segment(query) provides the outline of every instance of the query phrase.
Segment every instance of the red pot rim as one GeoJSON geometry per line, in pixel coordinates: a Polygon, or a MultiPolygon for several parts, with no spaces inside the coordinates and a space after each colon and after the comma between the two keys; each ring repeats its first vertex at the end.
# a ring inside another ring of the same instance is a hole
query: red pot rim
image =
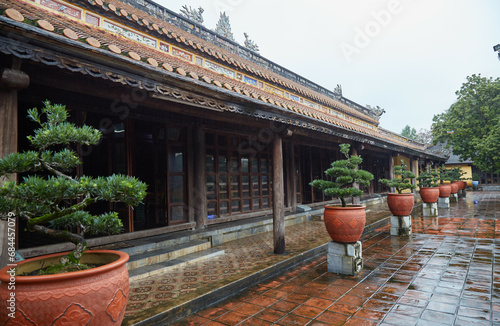
{"type": "Polygon", "coordinates": [[[350,204],[345,207],[343,207],[340,205],[325,205],[324,208],[327,209],[343,209],[347,210],[351,209],[352,210],[360,209],[364,209],[367,207],[364,205],[354,205],[350,204]]]}
{"type": "Polygon", "coordinates": [[[414,196],[414,193],[400,193],[402,194],[396,193],[388,193],[388,196],[414,196]]]}
{"type": "MultiPolygon", "coordinates": [[[[118,259],[102,266],[80,271],[68,272],[59,274],[32,276],[15,276],[16,282],[18,281],[27,284],[32,283],[65,281],[77,278],[86,277],[90,277],[98,274],[105,273],[118,268],[125,264],[128,260],[129,256],[127,253],[115,250],[86,250],[84,254],[110,254],[118,256],[118,259]]],[[[31,258],[21,261],[16,264],[18,266],[29,262],[52,257],[65,255],[70,252],[64,252],[60,253],[50,254],[31,258]]],[[[6,272],[13,267],[8,265],[0,270],[0,282],[8,282],[11,276],[6,272]]]]}

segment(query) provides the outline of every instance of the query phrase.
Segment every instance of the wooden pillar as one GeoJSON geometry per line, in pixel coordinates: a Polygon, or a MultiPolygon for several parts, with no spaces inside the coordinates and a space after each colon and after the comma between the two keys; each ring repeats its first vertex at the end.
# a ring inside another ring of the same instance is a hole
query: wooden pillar
{"type": "MultiPolygon", "coordinates": [[[[0,67],[0,159],[11,153],[18,152],[18,96],[17,91],[26,87],[29,85],[29,76],[19,70],[21,62],[20,60],[14,59],[13,69],[0,67]]],[[[0,219],[0,269],[8,264],[8,248],[7,246],[8,222],[0,219]]],[[[5,178],[0,178],[0,185],[7,181],[13,181],[17,179],[17,175],[11,175],[5,178]]],[[[16,249],[18,241],[16,236],[16,249]]]]}
{"type": "Polygon", "coordinates": [[[194,182],[193,195],[194,217],[196,224],[196,229],[201,229],[205,227],[208,213],[207,210],[206,177],[205,168],[205,131],[202,129],[200,124],[197,124],[194,129],[193,149],[194,151],[193,155],[194,165],[194,182]]]}
{"type": "MultiPolygon", "coordinates": [[[[355,205],[360,205],[361,202],[360,197],[352,197],[352,204],[355,205]]],[[[358,152],[356,146],[352,146],[351,156],[357,156],[358,154],[358,152]]],[[[357,189],[359,189],[359,184],[357,183],[353,183],[353,187],[357,189]]]]}
{"type": "MultiPolygon", "coordinates": [[[[411,155],[410,158],[410,164],[409,168],[410,172],[412,172],[414,174],[416,173],[415,168],[415,161],[413,157],[411,155]]],[[[416,183],[414,178],[412,181],[411,179],[411,184],[415,185],[416,183]]],[[[415,193],[415,189],[412,189],[411,192],[414,193],[415,193]]]]}
{"type": "MultiPolygon", "coordinates": [[[[394,179],[394,158],[392,153],[391,152],[389,159],[389,178],[390,180],[394,179]]],[[[391,193],[395,192],[395,188],[394,187],[390,187],[390,191],[391,193]]]]}
{"type": "Polygon", "coordinates": [[[283,167],[282,139],[280,135],[276,134],[272,144],[273,182],[273,226],[274,248],[274,254],[285,254],[285,226],[284,203],[283,167]]]}
{"type": "Polygon", "coordinates": [[[290,150],[289,151],[290,155],[289,160],[289,170],[290,178],[289,176],[290,184],[290,197],[291,201],[290,205],[293,211],[295,212],[297,207],[297,179],[296,181],[297,175],[295,157],[294,146],[293,142],[290,142],[289,145],[290,150]]]}

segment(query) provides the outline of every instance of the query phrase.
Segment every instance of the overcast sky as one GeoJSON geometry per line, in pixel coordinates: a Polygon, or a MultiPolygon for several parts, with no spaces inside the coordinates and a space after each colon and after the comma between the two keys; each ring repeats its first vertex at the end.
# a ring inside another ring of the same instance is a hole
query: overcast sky
{"type": "Polygon", "coordinates": [[[381,118],[381,127],[400,133],[406,125],[419,129],[429,129],[434,115],[444,112],[456,99],[455,93],[470,74],[496,78],[500,76],[500,62],[492,47],[500,42],[500,1],[495,0],[287,0],[156,0],[156,2],[179,14],[183,4],[194,8],[203,7],[204,26],[213,30],[223,10],[229,17],[233,34],[239,45],[244,43],[244,31],[258,45],[262,56],[332,91],[337,84],[341,84],[344,96],[362,105],[380,106],[387,111],[381,118]]]}

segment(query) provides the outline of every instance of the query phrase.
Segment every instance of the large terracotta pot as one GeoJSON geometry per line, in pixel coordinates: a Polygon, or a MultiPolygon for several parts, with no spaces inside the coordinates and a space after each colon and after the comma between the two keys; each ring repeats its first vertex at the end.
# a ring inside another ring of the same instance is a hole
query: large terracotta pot
{"type": "Polygon", "coordinates": [[[455,194],[457,193],[459,189],[458,184],[454,183],[452,183],[450,184],[451,188],[451,194],[455,194]]]}
{"type": "MultiPolygon", "coordinates": [[[[6,321],[5,325],[94,325],[98,326],[109,325],[121,325],[124,315],[129,293],[128,271],[125,265],[129,258],[128,254],[119,251],[103,250],[87,250],[80,261],[87,264],[100,263],[105,265],[86,270],[52,275],[36,276],[22,276],[10,275],[8,266],[0,270],[0,320],[6,321]],[[9,288],[9,283],[16,288],[9,288]]],[[[16,274],[32,271],[51,264],[57,264],[60,256],[65,253],[59,253],[25,260],[18,263],[16,274]]]]}
{"type": "Polygon", "coordinates": [[[440,192],[439,188],[435,187],[421,187],[420,190],[420,195],[424,203],[434,203],[438,201],[439,196],[440,192]]]}
{"type": "Polygon", "coordinates": [[[440,191],[439,197],[445,198],[450,196],[451,192],[451,185],[449,184],[440,184],[438,187],[440,191]]]}
{"type": "Polygon", "coordinates": [[[452,184],[456,184],[458,186],[458,190],[464,190],[466,187],[466,183],[463,181],[456,181],[452,182],[452,184]]]}
{"type": "Polygon", "coordinates": [[[395,216],[409,216],[413,210],[415,199],[413,193],[404,194],[394,193],[389,193],[387,198],[387,202],[391,213],[395,216]]]}
{"type": "Polygon", "coordinates": [[[364,205],[350,205],[346,207],[343,207],[335,205],[326,205],[324,213],[324,221],[327,231],[334,242],[345,243],[353,243],[358,241],[363,232],[366,220],[366,213],[364,205]]]}
{"type": "Polygon", "coordinates": [[[462,183],[462,190],[465,190],[466,189],[468,184],[467,185],[467,181],[461,181],[462,183]]]}

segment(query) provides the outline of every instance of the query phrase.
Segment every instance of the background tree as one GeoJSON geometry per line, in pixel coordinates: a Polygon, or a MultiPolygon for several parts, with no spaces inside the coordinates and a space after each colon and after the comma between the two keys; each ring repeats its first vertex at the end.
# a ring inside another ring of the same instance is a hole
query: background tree
{"type": "Polygon", "coordinates": [[[416,139],[417,132],[415,128],[412,128],[408,125],[406,125],[403,129],[401,133],[401,135],[407,138],[412,139],[416,139]]]}
{"type": "Polygon", "coordinates": [[[500,172],[500,78],[495,79],[482,77],[478,75],[467,76],[467,81],[462,85],[460,90],[456,92],[457,100],[448,110],[441,114],[434,116],[432,128],[434,138],[433,143],[446,143],[447,148],[451,146],[454,155],[459,155],[463,160],[470,159],[474,161],[474,165],[485,171],[500,172]]]}
{"type": "Polygon", "coordinates": [[[416,140],[428,146],[432,145],[433,138],[432,131],[429,129],[422,128],[418,130],[416,136],[416,140]]]}

